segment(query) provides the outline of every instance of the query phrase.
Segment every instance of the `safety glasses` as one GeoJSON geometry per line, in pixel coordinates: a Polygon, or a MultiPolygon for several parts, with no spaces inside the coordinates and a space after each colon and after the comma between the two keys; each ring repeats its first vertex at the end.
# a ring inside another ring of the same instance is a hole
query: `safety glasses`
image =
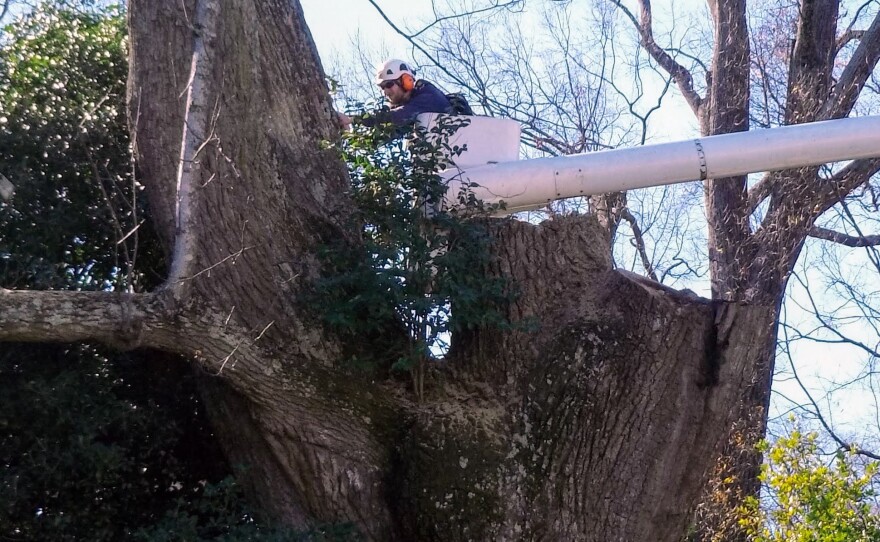
{"type": "Polygon", "coordinates": [[[390,81],[383,81],[383,82],[379,84],[379,87],[384,90],[392,87],[397,84],[397,80],[392,80],[390,81]]]}

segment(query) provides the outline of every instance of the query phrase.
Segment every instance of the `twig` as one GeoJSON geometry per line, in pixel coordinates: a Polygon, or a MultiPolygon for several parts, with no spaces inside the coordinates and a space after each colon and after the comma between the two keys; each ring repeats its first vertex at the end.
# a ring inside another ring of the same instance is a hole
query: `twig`
{"type": "Polygon", "coordinates": [[[242,254],[247,250],[254,248],[254,246],[245,247],[234,253],[229,255],[221,260],[210,266],[206,268],[201,270],[193,275],[189,277],[185,277],[178,280],[182,281],[187,280],[192,280],[205,273],[208,272],[222,264],[228,260],[236,258],[242,254]]]}

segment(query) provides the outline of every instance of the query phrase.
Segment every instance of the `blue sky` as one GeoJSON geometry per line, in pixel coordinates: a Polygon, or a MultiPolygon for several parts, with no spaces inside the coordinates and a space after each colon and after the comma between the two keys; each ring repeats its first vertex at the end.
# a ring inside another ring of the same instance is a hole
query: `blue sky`
{"type": "MultiPolygon", "coordinates": [[[[408,50],[407,42],[395,35],[368,0],[301,0],[306,19],[323,60],[331,57],[333,52],[344,52],[349,46],[352,37],[358,32],[376,45],[382,42],[399,48],[401,57],[408,50]]],[[[430,3],[423,0],[377,0],[378,5],[395,21],[414,22],[427,13],[430,3]]]]}

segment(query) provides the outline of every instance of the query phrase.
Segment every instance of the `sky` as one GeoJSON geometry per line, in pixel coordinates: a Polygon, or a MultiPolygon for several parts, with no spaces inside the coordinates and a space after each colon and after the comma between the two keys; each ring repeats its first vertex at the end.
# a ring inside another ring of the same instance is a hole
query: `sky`
{"type": "MultiPolygon", "coordinates": [[[[411,47],[406,40],[395,33],[368,0],[301,0],[307,23],[311,31],[325,70],[330,75],[335,75],[333,59],[339,57],[347,58],[352,54],[353,43],[356,38],[366,45],[367,52],[385,50],[392,56],[406,60],[411,47]]],[[[430,12],[427,8],[430,4],[425,0],[376,0],[379,5],[395,23],[417,22],[422,17],[426,17],[430,12]]],[[[377,64],[385,58],[376,58],[371,64],[377,64]]]]}
{"type": "MultiPolygon", "coordinates": [[[[406,41],[394,33],[368,0],[300,0],[308,24],[322,59],[331,58],[333,53],[347,50],[353,37],[359,33],[369,41],[377,45],[384,42],[399,49],[400,56],[404,56],[409,47],[406,41]]],[[[422,0],[377,0],[377,4],[396,22],[416,22],[429,14],[430,1],[422,0]]],[[[376,59],[377,63],[383,59],[376,59]]]]}

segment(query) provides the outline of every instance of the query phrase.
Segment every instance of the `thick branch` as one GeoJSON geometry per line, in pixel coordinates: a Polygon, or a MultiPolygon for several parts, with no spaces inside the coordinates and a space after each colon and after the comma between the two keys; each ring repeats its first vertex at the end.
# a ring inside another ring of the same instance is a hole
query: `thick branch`
{"type": "Polygon", "coordinates": [[[775,176],[771,173],[767,173],[748,191],[747,200],[747,215],[751,216],[762,202],[771,195],[775,176]]]}
{"type": "Polygon", "coordinates": [[[193,358],[210,374],[234,375],[228,380],[236,388],[252,386],[260,372],[266,372],[258,344],[266,330],[245,331],[234,325],[212,310],[204,310],[192,316],[185,315],[169,297],[162,294],[135,294],[102,292],[0,290],[0,341],[49,342],[99,341],[119,350],[149,347],[193,358]]]}
{"type": "Polygon", "coordinates": [[[849,114],[866,82],[871,75],[880,57],[880,12],[875,17],[869,29],[862,34],[860,42],[853,55],[833,89],[830,97],[827,101],[821,115],[822,119],[842,118],[849,114]]]}
{"type": "Polygon", "coordinates": [[[836,23],[838,18],[839,2],[835,0],[806,0],[801,3],[800,15],[795,42],[791,55],[789,71],[789,84],[785,116],[785,124],[794,124],[814,120],[828,94],[835,50],[836,23]]]}
{"type": "MultiPolygon", "coordinates": [[[[708,106],[701,117],[701,132],[705,135],[732,133],[749,130],[749,32],[746,17],[746,0],[728,0],[712,5],[715,30],[715,47],[712,64],[712,77],[707,96],[708,106]]],[[[713,297],[721,299],[734,299],[743,292],[743,262],[752,261],[749,224],[747,209],[747,184],[744,176],[724,179],[711,179],[704,184],[707,214],[709,223],[710,265],[713,297]]]]}
{"type": "Polygon", "coordinates": [[[824,179],[817,174],[815,168],[809,168],[798,175],[794,175],[787,181],[781,178],[780,174],[769,174],[753,188],[749,196],[750,214],[767,195],[769,191],[774,197],[764,222],[765,226],[769,224],[789,224],[785,250],[794,250],[801,242],[806,235],[812,235],[810,229],[817,218],[834,206],[844,201],[848,194],[871,179],[880,169],[880,158],[856,160],[852,161],[829,178],[824,179]],[[792,228],[795,223],[799,224],[797,233],[792,228]]]}
{"type": "Polygon", "coordinates": [[[856,248],[861,247],[880,246],[880,235],[857,236],[853,236],[832,230],[815,226],[809,230],[809,236],[815,238],[829,241],[847,246],[856,248]]]}
{"type": "Polygon", "coordinates": [[[274,321],[263,340],[276,340],[293,350],[298,343],[284,337],[287,329],[311,328],[313,322],[292,321],[300,315],[294,309],[298,292],[317,272],[316,249],[330,237],[358,242],[352,230],[341,225],[350,216],[345,166],[334,149],[322,147],[320,142],[334,139],[338,129],[331,121],[329,95],[299,4],[285,0],[263,0],[259,2],[226,2],[207,0],[169,4],[131,0],[131,10],[141,16],[131,19],[133,63],[141,114],[138,118],[138,166],[152,209],[166,209],[169,224],[166,237],[174,242],[173,267],[165,289],[179,299],[209,303],[220,313],[254,336],[274,321]],[[167,68],[184,64],[191,69],[179,72],[167,68]]]}
{"type": "Polygon", "coordinates": [[[89,340],[96,340],[122,348],[133,348],[140,345],[143,325],[152,295],[98,292],[42,291],[17,291],[0,289],[0,341],[49,342],[69,342],[89,340]]]}
{"type": "Polygon", "coordinates": [[[836,173],[827,181],[817,178],[814,192],[818,201],[811,206],[815,211],[815,217],[817,217],[838,203],[853,190],[865,183],[880,170],[880,158],[855,160],[836,173]]]}
{"type": "Polygon", "coordinates": [[[850,30],[852,29],[846,31],[839,36],[836,41],[836,52],[838,52],[846,46],[849,42],[859,40],[864,36],[865,32],[864,30],[850,30]]]}
{"type": "Polygon", "coordinates": [[[187,87],[186,111],[184,117],[182,142],[177,177],[177,202],[176,235],[169,278],[167,284],[179,299],[183,294],[183,288],[187,283],[183,279],[191,275],[195,258],[196,232],[195,222],[196,218],[194,195],[195,177],[200,174],[199,153],[207,143],[211,108],[208,102],[212,66],[210,61],[215,55],[216,23],[219,18],[219,2],[215,0],[200,0],[196,7],[195,33],[190,78],[187,87]]]}
{"type": "Polygon", "coordinates": [[[612,0],[613,4],[617,6],[632,22],[639,32],[642,46],[661,67],[671,75],[678,85],[679,89],[694,113],[699,116],[703,100],[694,89],[693,82],[693,77],[689,70],[677,62],[662,48],[656,42],[653,35],[652,14],[650,0],[640,0],[641,17],[639,21],[619,0],[612,0]]]}
{"type": "MultiPolygon", "coordinates": [[[[800,252],[804,239],[811,234],[816,219],[833,206],[843,203],[848,194],[871,178],[880,168],[880,159],[855,160],[828,179],[819,176],[817,168],[805,168],[770,175],[766,188],[772,191],[772,198],[766,215],[759,230],[755,232],[755,242],[760,248],[750,261],[765,262],[753,268],[753,280],[771,284],[783,285],[788,274],[800,252]]],[[[749,201],[758,203],[758,193],[749,201]]]]}
{"type": "Polygon", "coordinates": [[[127,3],[129,47],[130,53],[127,92],[128,115],[134,155],[137,162],[138,181],[146,187],[145,192],[149,203],[151,224],[160,238],[165,257],[170,261],[175,239],[176,208],[177,204],[176,177],[182,145],[181,139],[185,109],[184,101],[193,51],[192,16],[195,0],[182,0],[171,9],[156,2],[143,2],[131,1],[127,3]]]}

